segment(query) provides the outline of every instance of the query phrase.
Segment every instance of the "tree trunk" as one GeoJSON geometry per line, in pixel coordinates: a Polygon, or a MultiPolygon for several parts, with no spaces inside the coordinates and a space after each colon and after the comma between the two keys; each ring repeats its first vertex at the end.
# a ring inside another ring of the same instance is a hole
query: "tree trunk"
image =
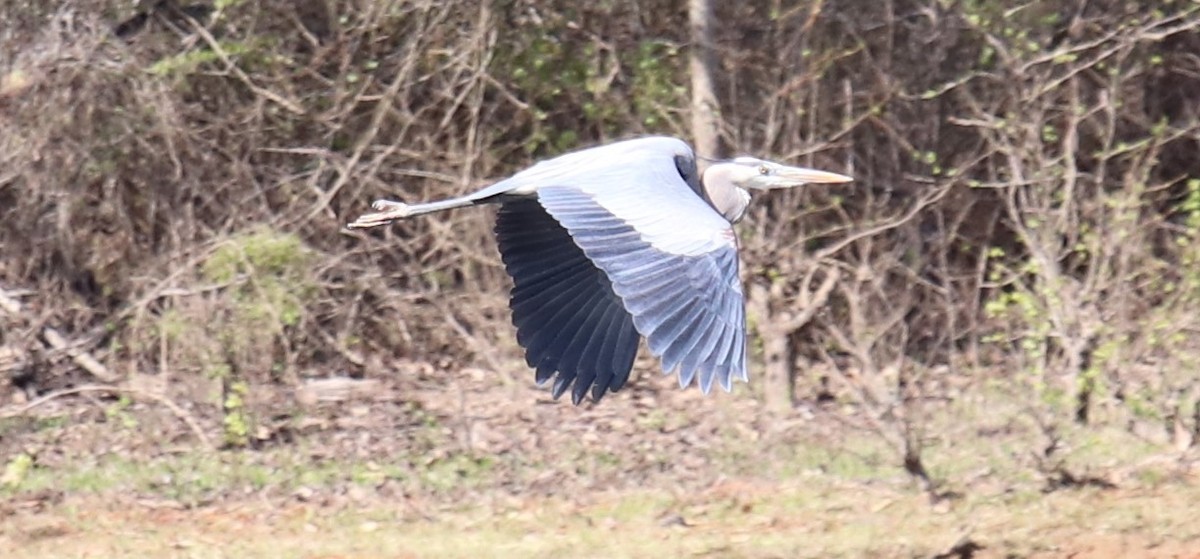
{"type": "Polygon", "coordinates": [[[747,295],[747,311],[755,318],[757,335],[762,344],[763,356],[763,375],[761,383],[764,407],[773,413],[783,415],[791,412],[794,406],[794,393],[795,385],[793,365],[794,352],[790,339],[790,325],[783,324],[783,319],[772,306],[772,295],[768,289],[760,283],[750,285],[747,295]]]}
{"type": "Polygon", "coordinates": [[[819,309],[825,306],[832,291],[840,276],[836,268],[831,269],[815,292],[808,291],[816,272],[815,268],[808,272],[802,282],[799,294],[789,304],[785,304],[784,285],[781,279],[772,280],[769,287],[762,282],[751,282],[748,287],[746,305],[748,315],[754,318],[757,333],[762,343],[764,370],[762,386],[765,407],[774,413],[785,414],[793,410],[795,403],[796,372],[795,367],[796,352],[792,342],[792,335],[811,321],[819,309]]]}
{"type": "Polygon", "coordinates": [[[763,345],[764,374],[763,376],[764,406],[773,413],[784,414],[791,412],[795,404],[795,388],[794,353],[789,334],[776,327],[761,327],[757,330],[763,345]]]}
{"type": "Polygon", "coordinates": [[[713,12],[711,0],[689,0],[689,13],[691,46],[689,58],[692,87],[692,130],[695,149],[698,155],[711,158],[720,157],[719,134],[719,103],[716,96],[713,75],[715,63],[715,53],[711,37],[713,12]]]}

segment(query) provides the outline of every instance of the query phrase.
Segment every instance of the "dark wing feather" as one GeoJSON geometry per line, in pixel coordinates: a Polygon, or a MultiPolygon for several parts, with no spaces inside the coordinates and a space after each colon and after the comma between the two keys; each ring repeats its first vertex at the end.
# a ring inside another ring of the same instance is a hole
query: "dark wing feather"
{"type": "Polygon", "coordinates": [[[496,227],[498,243],[506,269],[515,281],[510,301],[519,344],[526,349],[526,362],[535,369],[539,385],[553,379],[552,394],[556,399],[569,390],[576,405],[590,391],[594,400],[599,400],[606,392],[619,390],[628,379],[637,350],[638,336],[631,316],[623,307],[606,275],[593,264],[571,238],[567,231],[533,199],[517,199],[504,203],[499,212],[496,227]]]}
{"type": "MultiPolygon", "coordinates": [[[[730,231],[712,231],[717,235],[729,233],[730,242],[706,242],[704,250],[691,254],[674,253],[652,244],[632,226],[610,212],[588,193],[572,187],[544,186],[538,190],[538,200],[565,229],[587,257],[604,272],[639,332],[646,337],[652,353],[662,358],[665,373],[678,369],[680,386],[687,386],[698,376],[701,389],[707,393],[716,381],[729,390],[733,377],[746,378],[745,343],[745,313],[738,273],[737,251],[730,231]]],[[[680,233],[685,241],[671,246],[686,247],[687,233],[680,233]]]]}

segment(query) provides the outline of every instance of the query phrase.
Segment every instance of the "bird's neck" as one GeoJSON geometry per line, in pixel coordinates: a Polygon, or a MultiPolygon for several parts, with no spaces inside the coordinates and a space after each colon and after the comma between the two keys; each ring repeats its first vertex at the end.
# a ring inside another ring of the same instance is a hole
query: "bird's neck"
{"type": "Polygon", "coordinates": [[[731,223],[737,223],[741,218],[748,204],[749,193],[735,185],[734,178],[729,167],[724,165],[717,164],[710,166],[704,170],[701,180],[704,197],[715,210],[731,223]]]}

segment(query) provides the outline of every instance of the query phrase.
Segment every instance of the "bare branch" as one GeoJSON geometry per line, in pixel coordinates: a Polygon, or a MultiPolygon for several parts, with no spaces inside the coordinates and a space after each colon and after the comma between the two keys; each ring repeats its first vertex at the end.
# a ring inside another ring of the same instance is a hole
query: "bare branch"
{"type": "MultiPolygon", "coordinates": [[[[79,344],[69,343],[56,328],[46,326],[42,329],[41,337],[50,347],[67,353],[75,364],[98,379],[105,382],[114,383],[120,380],[119,376],[110,372],[103,364],[88,352],[78,349],[79,344]]],[[[4,289],[0,287],[0,307],[11,315],[20,317],[23,313],[23,308],[19,301],[9,296],[4,289]]]]}

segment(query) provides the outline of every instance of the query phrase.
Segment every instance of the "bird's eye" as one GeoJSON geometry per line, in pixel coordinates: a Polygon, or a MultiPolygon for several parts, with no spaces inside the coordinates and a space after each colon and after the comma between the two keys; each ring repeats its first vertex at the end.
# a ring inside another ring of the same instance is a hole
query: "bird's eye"
{"type": "Polygon", "coordinates": [[[762,175],[767,175],[771,174],[771,170],[768,166],[764,165],[762,165],[758,168],[758,172],[762,175]]]}

